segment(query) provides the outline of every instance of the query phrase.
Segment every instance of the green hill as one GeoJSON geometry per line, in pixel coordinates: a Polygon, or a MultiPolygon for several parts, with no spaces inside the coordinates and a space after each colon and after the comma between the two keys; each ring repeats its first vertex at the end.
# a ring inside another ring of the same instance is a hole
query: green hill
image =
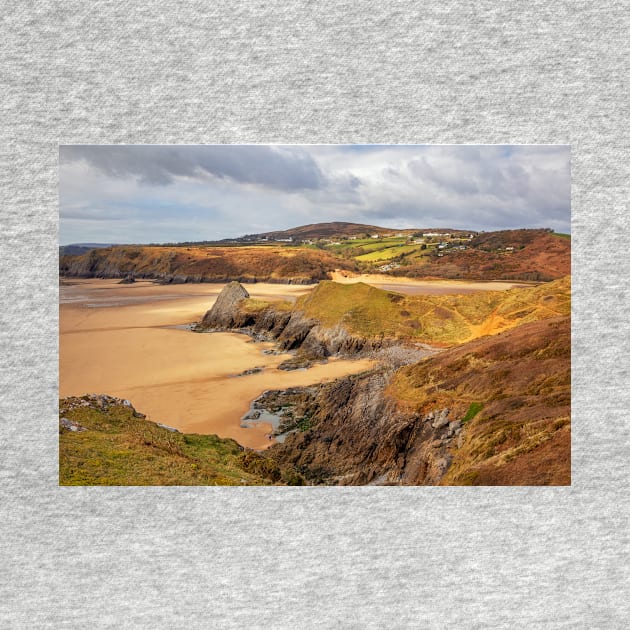
{"type": "Polygon", "coordinates": [[[528,322],[570,314],[570,276],[559,280],[528,288],[518,288],[505,291],[478,292],[465,295],[430,295],[408,296],[375,288],[363,283],[343,285],[330,281],[322,281],[313,290],[298,299],[294,308],[330,327],[341,325],[353,334],[367,337],[384,336],[448,346],[465,342],[481,336],[497,333],[528,322]]]}
{"type": "Polygon", "coordinates": [[[233,440],[220,438],[214,435],[183,434],[149,421],[126,401],[103,395],[88,395],[77,398],[60,399],[59,471],[59,485],[237,485],[302,484],[302,478],[291,470],[280,469],[274,462],[242,447],[233,440]]]}

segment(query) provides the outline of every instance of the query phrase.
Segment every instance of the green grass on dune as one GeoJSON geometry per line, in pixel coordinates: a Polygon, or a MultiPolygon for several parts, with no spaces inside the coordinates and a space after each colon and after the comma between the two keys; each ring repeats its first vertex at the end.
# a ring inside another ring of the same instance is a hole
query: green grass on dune
{"type": "Polygon", "coordinates": [[[82,407],[65,411],[63,399],[60,403],[63,416],[77,422],[88,430],[77,433],[60,428],[59,443],[59,485],[264,485],[282,479],[282,472],[278,470],[273,480],[252,470],[251,459],[262,458],[253,452],[246,460],[246,452],[233,440],[220,438],[214,435],[202,435],[171,432],[135,414],[132,408],[122,405],[113,405],[106,409],[82,407]]]}

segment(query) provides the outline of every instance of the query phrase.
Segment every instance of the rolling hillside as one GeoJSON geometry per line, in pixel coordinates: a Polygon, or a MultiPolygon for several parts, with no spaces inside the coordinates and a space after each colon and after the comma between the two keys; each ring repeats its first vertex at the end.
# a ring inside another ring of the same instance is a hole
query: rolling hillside
{"type": "Polygon", "coordinates": [[[87,395],[79,398],[67,398],[60,400],[59,456],[60,468],[60,485],[266,485],[277,483],[284,485],[301,485],[302,479],[290,468],[281,468],[251,451],[246,451],[233,440],[220,438],[214,435],[184,434],[149,421],[134,409],[129,402],[105,395],[87,395]]]}
{"type": "Polygon", "coordinates": [[[422,342],[447,346],[465,342],[481,336],[492,334],[532,321],[568,315],[570,311],[570,276],[556,281],[529,288],[504,291],[481,292],[465,295],[431,296],[427,295],[409,296],[383,290],[361,283],[343,285],[329,281],[322,282],[310,292],[297,300],[293,310],[299,311],[329,327],[341,325],[353,334],[369,337],[381,335],[401,339],[411,339],[422,342]]]}
{"type": "Polygon", "coordinates": [[[327,278],[336,269],[369,272],[376,270],[402,277],[489,280],[497,279],[547,281],[570,275],[571,239],[545,230],[514,230],[476,234],[472,232],[446,229],[420,230],[394,230],[367,225],[346,223],[329,223],[304,226],[283,231],[245,236],[228,242],[193,243],[163,246],[115,246],[87,251],[74,249],[60,250],[59,273],[63,276],[94,277],[124,277],[129,275],[166,282],[220,282],[232,280],[311,283],[327,278]]]}

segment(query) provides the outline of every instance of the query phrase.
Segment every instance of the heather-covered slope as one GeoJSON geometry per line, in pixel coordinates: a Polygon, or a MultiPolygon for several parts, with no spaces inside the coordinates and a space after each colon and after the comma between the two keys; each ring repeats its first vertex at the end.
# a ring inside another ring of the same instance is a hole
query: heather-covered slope
{"type": "Polygon", "coordinates": [[[464,250],[457,248],[440,252],[436,250],[418,260],[409,259],[406,264],[392,271],[392,275],[408,277],[431,277],[455,279],[549,281],[571,274],[571,243],[570,239],[546,230],[507,230],[479,234],[470,241],[464,250]]]}
{"type": "Polygon", "coordinates": [[[526,324],[502,334],[479,339],[441,353],[392,374],[383,370],[302,391],[267,393],[261,405],[289,410],[296,429],[283,443],[271,448],[267,454],[280,464],[296,466],[311,483],[346,484],[411,484],[564,485],[570,483],[570,321],[566,317],[526,324]]]}

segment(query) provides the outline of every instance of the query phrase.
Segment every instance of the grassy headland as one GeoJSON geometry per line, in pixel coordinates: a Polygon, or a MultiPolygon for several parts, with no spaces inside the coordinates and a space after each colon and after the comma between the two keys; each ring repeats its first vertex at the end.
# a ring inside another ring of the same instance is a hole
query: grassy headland
{"type": "Polygon", "coordinates": [[[122,400],[102,395],[60,399],[60,433],[59,437],[60,485],[237,485],[300,484],[302,479],[294,471],[280,468],[276,464],[252,451],[245,450],[233,440],[220,438],[215,435],[186,434],[167,429],[149,421],[122,400]]]}
{"type": "Polygon", "coordinates": [[[389,337],[445,346],[450,346],[468,341],[478,337],[503,331],[528,322],[570,314],[570,276],[534,287],[497,291],[480,292],[464,295],[424,295],[410,296],[379,289],[363,283],[341,284],[330,281],[322,281],[311,291],[298,299],[293,307],[286,303],[278,304],[247,300],[243,301],[242,308],[249,312],[266,308],[292,309],[318,321],[325,327],[343,326],[349,333],[365,337],[389,337]]]}

